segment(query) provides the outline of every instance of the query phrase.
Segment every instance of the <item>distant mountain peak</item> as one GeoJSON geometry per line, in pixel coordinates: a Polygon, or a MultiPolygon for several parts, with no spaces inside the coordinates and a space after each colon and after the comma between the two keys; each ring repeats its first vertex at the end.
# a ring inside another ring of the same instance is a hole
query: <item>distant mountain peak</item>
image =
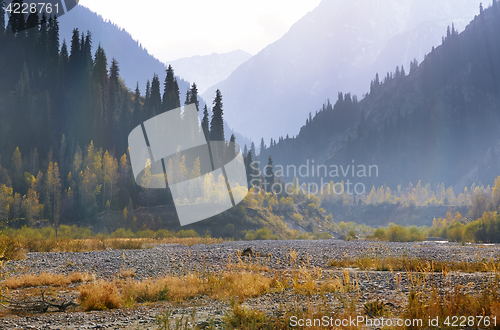
{"type": "Polygon", "coordinates": [[[249,59],[252,55],[242,50],[236,50],[231,52],[220,54],[215,52],[209,55],[202,56],[200,55],[184,58],[169,62],[176,70],[176,74],[187,80],[196,82],[199,92],[203,93],[210,87],[226,79],[236,68],[249,59]]]}

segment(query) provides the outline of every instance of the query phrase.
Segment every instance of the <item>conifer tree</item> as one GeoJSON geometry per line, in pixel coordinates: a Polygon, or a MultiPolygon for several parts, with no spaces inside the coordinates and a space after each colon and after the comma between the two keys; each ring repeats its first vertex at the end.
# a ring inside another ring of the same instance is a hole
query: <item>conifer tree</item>
{"type": "Polygon", "coordinates": [[[148,79],[146,83],[145,97],[144,108],[145,109],[144,111],[145,115],[143,119],[147,119],[152,117],[153,115],[151,109],[150,101],[151,95],[151,85],[149,79],[148,79]]]}
{"type": "Polygon", "coordinates": [[[71,53],[69,59],[69,64],[72,71],[73,72],[74,72],[78,69],[80,61],[80,46],[79,31],[76,27],[72,32],[72,36],[70,49],[71,53]]]}
{"type": "Polygon", "coordinates": [[[236,155],[236,148],[235,141],[236,139],[234,134],[231,134],[230,141],[228,149],[228,155],[227,159],[231,159],[232,160],[236,155]]]}
{"type": "Polygon", "coordinates": [[[261,138],[260,147],[260,155],[264,154],[262,153],[265,152],[266,146],[263,138],[261,138]]]}
{"type": "Polygon", "coordinates": [[[20,192],[23,176],[23,166],[22,157],[18,146],[16,148],[12,157],[11,162],[11,166],[12,170],[11,173],[11,177],[13,182],[13,186],[16,192],[20,192]]]}
{"type": "Polygon", "coordinates": [[[166,76],[164,84],[163,103],[163,111],[168,111],[180,107],[180,102],[179,89],[177,81],[174,74],[174,71],[171,65],[169,65],[166,71],[166,76]]]}
{"type": "Polygon", "coordinates": [[[149,103],[151,113],[153,116],[161,113],[161,106],[160,83],[158,76],[155,73],[151,83],[151,91],[149,103]]]}
{"type": "Polygon", "coordinates": [[[271,156],[269,156],[267,165],[266,166],[265,174],[266,178],[265,177],[266,183],[266,191],[268,192],[272,192],[273,190],[273,186],[275,181],[275,177],[273,165],[273,161],[271,156]]]}
{"type": "Polygon", "coordinates": [[[101,45],[99,44],[95,54],[94,60],[93,77],[96,84],[99,84],[105,91],[107,84],[107,79],[108,75],[107,66],[107,57],[105,52],[101,45]]]}
{"type": "Polygon", "coordinates": [[[134,127],[142,123],[141,108],[141,102],[140,98],[141,98],[139,86],[139,84],[137,81],[134,98],[134,104],[133,121],[133,125],[134,127]]]}
{"type": "MultiPolygon", "coordinates": [[[[59,24],[57,16],[49,20],[48,28],[47,33],[47,57],[48,61],[47,68],[52,75],[50,83],[55,85],[55,80],[57,71],[57,67],[59,58],[59,49],[60,45],[59,32],[59,24]]],[[[89,43],[88,46],[90,48],[90,31],[89,33],[87,42],[89,43]]],[[[90,54],[90,49],[89,50],[89,56],[90,54]]],[[[92,60],[90,57],[90,61],[92,60]]]]}
{"type": "Polygon", "coordinates": [[[193,83],[191,86],[191,88],[188,94],[190,96],[189,103],[194,103],[196,106],[197,112],[199,112],[199,105],[198,94],[198,90],[196,85],[197,84],[193,82],[193,83]]]}
{"type": "Polygon", "coordinates": [[[27,40],[27,47],[30,48],[34,48],[37,46],[38,36],[39,31],[38,28],[39,22],[39,18],[38,13],[34,12],[36,13],[29,13],[26,23],[27,32],[26,30],[27,40]]]}
{"type": "Polygon", "coordinates": [[[209,140],[210,135],[209,128],[209,116],[208,112],[207,105],[205,104],[203,112],[203,116],[201,124],[201,126],[207,140],[209,140]]]}
{"type": "MultiPolygon", "coordinates": [[[[10,26],[13,33],[16,34],[21,31],[25,30],[26,26],[26,19],[25,14],[20,10],[18,11],[12,11],[12,12],[9,18],[9,26],[10,26]]],[[[12,2],[12,8],[19,6],[19,8],[23,8],[23,4],[24,4],[23,0],[15,0],[13,1],[12,2]]]]}
{"type": "Polygon", "coordinates": [[[250,151],[257,161],[256,152],[256,148],[254,142],[251,143],[250,151]]]}
{"type": "Polygon", "coordinates": [[[224,141],[224,131],[223,114],[223,110],[222,95],[219,89],[217,89],[215,98],[213,102],[212,116],[210,124],[210,141],[224,141]]]}

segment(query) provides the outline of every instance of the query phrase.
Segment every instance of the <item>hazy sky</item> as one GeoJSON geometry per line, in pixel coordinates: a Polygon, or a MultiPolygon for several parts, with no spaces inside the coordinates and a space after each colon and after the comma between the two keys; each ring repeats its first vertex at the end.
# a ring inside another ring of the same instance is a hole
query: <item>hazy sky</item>
{"type": "Polygon", "coordinates": [[[155,56],[163,61],[169,61],[184,57],[210,54],[214,52],[223,53],[238,49],[242,49],[254,55],[266,46],[280,38],[294,23],[319,4],[321,0],[254,0],[250,1],[238,0],[143,0],[139,1],[121,0],[81,0],[80,4],[103,16],[128,31],[134,39],[138,40],[155,56]]]}

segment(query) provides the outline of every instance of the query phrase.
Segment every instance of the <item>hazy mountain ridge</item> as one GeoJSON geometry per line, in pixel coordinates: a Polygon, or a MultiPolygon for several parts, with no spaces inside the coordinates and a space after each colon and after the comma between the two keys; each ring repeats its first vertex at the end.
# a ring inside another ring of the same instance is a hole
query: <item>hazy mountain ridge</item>
{"type": "Polygon", "coordinates": [[[176,74],[188,81],[192,81],[196,82],[200,94],[204,93],[208,88],[224,80],[240,65],[249,59],[252,55],[242,50],[236,50],[231,52],[222,54],[215,53],[203,56],[195,56],[184,58],[168,62],[176,69],[176,74]]]}
{"type": "Polygon", "coordinates": [[[204,95],[211,95],[216,88],[226,91],[226,106],[236,111],[226,120],[236,129],[256,140],[295,134],[302,123],[302,119],[314,104],[318,106],[328,98],[334,98],[339,91],[348,91],[359,96],[369,90],[368,82],[377,72],[382,73],[399,65],[407,66],[410,60],[429,51],[433,45],[437,45],[447,25],[456,22],[457,29],[462,29],[479,9],[479,1],[449,1],[438,5],[430,1],[407,1],[373,1],[322,1],[319,6],[296,23],[291,28],[281,39],[270,45],[239,67],[224,81],[209,89],[204,95]],[[264,122],[256,127],[247,127],[246,123],[256,118],[266,118],[264,122]],[[432,30],[419,33],[423,22],[428,26],[436,25],[432,30]],[[404,43],[398,42],[398,36],[408,33],[415,39],[409,40],[403,36],[404,43]],[[270,124],[279,120],[280,126],[270,124]],[[395,53],[390,58],[386,53],[395,53]]]}
{"type": "MultiPolygon", "coordinates": [[[[144,94],[147,80],[152,80],[154,73],[158,74],[161,81],[163,81],[167,67],[152,55],[124,29],[109,21],[105,21],[102,16],[95,13],[83,6],[79,5],[74,8],[70,13],[59,18],[61,45],[64,38],[69,46],[73,29],[78,28],[80,33],[90,31],[92,34],[93,46],[93,50],[97,49],[99,43],[106,51],[109,62],[114,57],[118,62],[121,76],[130,90],[134,90],[138,81],[141,93],[144,94]]],[[[189,87],[189,82],[177,76],[177,79],[182,99],[189,87]]]]}
{"type": "MultiPolygon", "coordinates": [[[[59,20],[61,45],[64,39],[69,47],[73,29],[78,28],[80,33],[89,31],[92,33],[93,47],[94,53],[100,43],[106,51],[109,63],[113,57],[118,61],[121,76],[129,90],[134,90],[138,81],[141,93],[145,95],[146,84],[147,80],[151,81],[155,72],[159,77],[161,83],[165,77],[166,65],[157,59],[146,50],[138,41],[134,40],[127,31],[109,21],[106,21],[99,15],[82,6],[76,6],[69,14],[62,16],[59,20]]],[[[177,68],[174,62],[173,67],[179,85],[181,101],[183,102],[190,83],[199,81],[188,81],[179,76],[177,68]]],[[[199,94],[200,108],[204,106],[205,102],[210,106],[215,95],[215,91],[212,95],[207,95],[205,100],[199,94]]],[[[248,140],[242,135],[235,133],[238,143],[242,145],[248,144],[248,140]]],[[[227,139],[228,140],[233,129],[226,125],[227,139]]],[[[243,58],[245,54],[240,54],[237,52],[233,58],[243,58]]]]}
{"type": "Polygon", "coordinates": [[[326,105],[315,116],[308,119],[297,138],[282,139],[265,151],[264,156],[271,155],[277,164],[303,164],[306,159],[316,159],[317,163],[328,164],[350,164],[353,159],[358,164],[378,164],[382,176],[365,181],[379,185],[386,183],[394,189],[398,184],[406,185],[410,182],[444,183],[461,189],[475,182],[491,184],[498,174],[498,165],[500,161],[500,134],[497,129],[500,122],[500,64],[494,60],[500,56],[500,4],[486,9],[460,35],[452,29],[447,33],[441,46],[435,48],[418,67],[413,66],[410,75],[394,72],[385,78],[381,75],[379,84],[372,81],[371,92],[359,103],[347,95],[340,95],[335,105],[326,105]]]}

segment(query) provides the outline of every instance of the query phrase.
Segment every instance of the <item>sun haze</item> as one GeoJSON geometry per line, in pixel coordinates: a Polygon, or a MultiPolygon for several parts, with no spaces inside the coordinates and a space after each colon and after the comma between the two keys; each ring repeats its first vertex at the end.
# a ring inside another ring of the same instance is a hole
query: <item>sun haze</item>
{"type": "Polygon", "coordinates": [[[269,44],[277,40],[298,20],[318,5],[321,0],[303,1],[275,0],[270,2],[263,0],[246,1],[224,0],[206,1],[198,0],[176,1],[146,0],[141,1],[95,0],[81,0],[80,4],[103,16],[126,30],[155,56],[163,61],[169,61],[184,57],[210,54],[214,52],[223,53],[239,49],[255,54],[269,44]]]}

